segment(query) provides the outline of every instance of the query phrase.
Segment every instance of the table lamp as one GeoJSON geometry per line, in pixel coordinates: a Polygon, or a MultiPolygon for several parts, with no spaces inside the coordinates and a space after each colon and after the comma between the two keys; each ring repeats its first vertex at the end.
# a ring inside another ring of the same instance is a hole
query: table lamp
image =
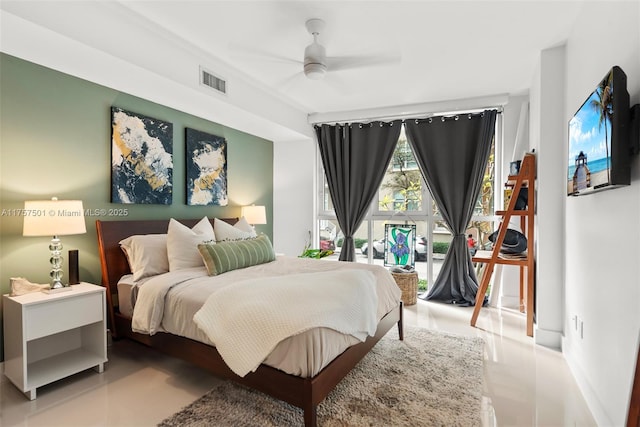
{"type": "Polygon", "coordinates": [[[242,207],[241,212],[241,216],[243,216],[250,225],[254,226],[258,224],[266,224],[266,211],[265,206],[260,206],[252,205],[242,207]]]}
{"type": "Polygon", "coordinates": [[[55,197],[50,200],[25,201],[24,208],[23,236],[52,236],[49,248],[51,252],[50,265],[51,289],[58,290],[69,288],[69,284],[63,284],[61,280],[63,275],[61,250],[62,245],[58,236],[86,233],[86,228],[82,200],[59,200],[55,197]]]}

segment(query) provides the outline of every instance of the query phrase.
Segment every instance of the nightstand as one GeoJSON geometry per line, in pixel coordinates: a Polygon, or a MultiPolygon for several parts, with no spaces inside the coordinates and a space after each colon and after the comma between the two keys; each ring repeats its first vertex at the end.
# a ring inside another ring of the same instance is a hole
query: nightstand
{"type": "Polygon", "coordinates": [[[31,400],[36,399],[36,388],[88,369],[92,368],[101,373],[107,360],[105,301],[105,288],[84,282],[73,286],[71,291],[52,294],[37,292],[14,297],[3,294],[4,347],[4,374],[31,400]]]}

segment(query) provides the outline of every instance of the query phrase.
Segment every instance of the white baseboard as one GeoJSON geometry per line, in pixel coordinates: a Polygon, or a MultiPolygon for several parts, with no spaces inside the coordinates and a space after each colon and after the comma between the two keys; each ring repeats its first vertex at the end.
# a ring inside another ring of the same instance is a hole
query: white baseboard
{"type": "Polygon", "coordinates": [[[593,389],[579,363],[574,357],[574,351],[570,348],[570,344],[569,340],[563,339],[563,355],[572,374],[572,375],[578,386],[590,411],[598,426],[612,426],[614,424],[607,414],[604,406],[600,400],[597,393],[593,389]]]}
{"type": "Polygon", "coordinates": [[[519,310],[520,300],[518,296],[512,296],[502,295],[500,298],[500,307],[519,310]]]}
{"type": "Polygon", "coordinates": [[[536,326],[534,333],[534,339],[535,343],[549,348],[561,351],[562,349],[562,333],[559,331],[547,330],[536,326]]]}

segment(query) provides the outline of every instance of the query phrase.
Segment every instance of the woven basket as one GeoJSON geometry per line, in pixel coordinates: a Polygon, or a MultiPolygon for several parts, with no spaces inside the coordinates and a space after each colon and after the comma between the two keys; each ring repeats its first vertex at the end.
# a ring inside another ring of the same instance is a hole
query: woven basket
{"type": "Polygon", "coordinates": [[[417,300],[418,280],[418,274],[415,272],[411,273],[391,273],[394,278],[396,283],[401,290],[402,294],[401,298],[405,305],[411,305],[416,304],[417,300]]]}

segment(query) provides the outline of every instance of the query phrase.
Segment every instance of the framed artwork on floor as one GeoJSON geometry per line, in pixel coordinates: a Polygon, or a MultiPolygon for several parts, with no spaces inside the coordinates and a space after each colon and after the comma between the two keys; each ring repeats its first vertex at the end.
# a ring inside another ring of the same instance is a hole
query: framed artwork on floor
{"type": "Polygon", "coordinates": [[[185,133],[186,149],[186,191],[187,205],[209,205],[228,206],[227,187],[227,175],[226,140],[222,137],[210,134],[186,127],[185,133]]]}
{"type": "Polygon", "coordinates": [[[173,124],[115,107],[111,107],[112,119],[111,202],[127,204],[155,204],[170,205],[172,201],[173,145],[173,124]]]}

